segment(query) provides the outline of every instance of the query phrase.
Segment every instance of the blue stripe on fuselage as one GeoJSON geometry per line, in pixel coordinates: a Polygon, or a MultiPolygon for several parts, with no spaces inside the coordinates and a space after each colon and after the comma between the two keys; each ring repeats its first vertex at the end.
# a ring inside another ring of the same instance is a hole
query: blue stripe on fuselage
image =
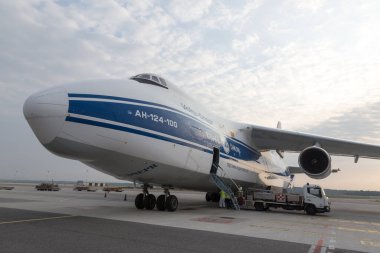
{"type": "MultiPolygon", "coordinates": [[[[202,148],[196,145],[181,141],[171,138],[156,134],[150,133],[148,132],[135,129],[117,125],[85,119],[75,117],[67,116],[66,121],[95,126],[106,128],[127,132],[144,136],[169,142],[185,146],[205,152],[211,154],[214,152],[210,149],[202,148]]],[[[221,154],[221,158],[222,157],[226,159],[230,159],[232,158],[224,154],[221,154]]]]}
{"type": "MultiPolygon", "coordinates": [[[[222,153],[237,159],[256,161],[260,157],[260,153],[249,148],[230,138],[226,138],[229,147],[228,154],[223,147],[224,141],[218,133],[204,124],[191,118],[175,112],[157,108],[141,105],[100,101],[91,101],[69,100],[69,113],[73,113],[112,121],[130,125],[169,135],[210,148],[215,147],[219,147],[222,153]]],[[[120,127],[110,124],[100,126],[114,129],[120,127]],[[110,128],[110,125],[115,126],[110,128]]],[[[76,122],[80,124],[85,122],[76,122]]],[[[158,104],[153,105],[158,106],[158,104]]]]}
{"type": "Polygon", "coordinates": [[[144,136],[162,140],[182,145],[191,147],[192,148],[200,150],[205,152],[212,153],[212,151],[208,149],[201,148],[201,147],[184,142],[180,141],[160,135],[139,130],[122,126],[120,126],[103,122],[93,121],[95,120],[90,120],[74,117],[68,116],[67,118],[66,116],[66,121],[84,124],[96,126],[127,132],[136,134],[144,136]]]}
{"type": "Polygon", "coordinates": [[[127,98],[114,96],[105,95],[85,94],[70,93],[69,92],[68,97],[73,98],[90,98],[103,99],[121,101],[136,103],[139,103],[147,105],[159,106],[160,107],[165,108],[176,111],[182,113],[184,113],[174,108],[169,107],[161,104],[150,102],[148,102],[141,100],[127,98]]]}

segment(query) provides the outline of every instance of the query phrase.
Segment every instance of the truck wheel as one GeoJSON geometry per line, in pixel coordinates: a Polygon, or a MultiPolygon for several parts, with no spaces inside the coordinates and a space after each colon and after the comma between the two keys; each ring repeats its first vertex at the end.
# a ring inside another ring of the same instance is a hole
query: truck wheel
{"type": "Polygon", "coordinates": [[[309,215],[315,215],[316,213],[316,209],[314,205],[307,205],[305,209],[306,213],[309,215]]]}
{"type": "Polygon", "coordinates": [[[143,209],[144,207],[144,195],[145,194],[141,193],[137,195],[135,199],[135,205],[137,209],[143,209]]]}
{"type": "Polygon", "coordinates": [[[255,202],[254,206],[257,211],[264,211],[265,207],[264,208],[264,203],[262,202],[255,202]]]}

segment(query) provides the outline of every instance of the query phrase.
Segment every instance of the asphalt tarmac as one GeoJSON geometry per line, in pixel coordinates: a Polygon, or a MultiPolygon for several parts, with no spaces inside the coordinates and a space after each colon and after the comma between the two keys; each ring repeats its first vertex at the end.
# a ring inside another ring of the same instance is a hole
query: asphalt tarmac
{"type": "MultiPolygon", "coordinates": [[[[37,192],[30,186],[20,186],[11,191],[0,191],[0,253],[15,252],[166,252],[279,252],[283,253],[292,252],[312,253],[369,252],[380,253],[380,202],[376,200],[361,200],[345,199],[333,200],[333,211],[326,215],[309,216],[301,212],[274,210],[268,212],[246,211],[236,211],[217,208],[216,203],[205,203],[203,193],[181,191],[175,193],[180,201],[179,210],[174,213],[144,210],[137,210],[134,206],[134,197],[140,190],[131,190],[121,193],[112,193],[104,197],[104,192],[76,192],[69,188],[64,188],[59,192],[37,192]]],[[[157,195],[160,191],[152,192],[157,195]]]]}
{"type": "Polygon", "coordinates": [[[265,252],[272,253],[279,252],[284,253],[307,252],[310,246],[305,244],[294,243],[218,233],[145,224],[132,222],[118,221],[96,218],[30,211],[16,209],[0,208],[0,252],[34,252],[38,253],[45,252],[120,252],[203,252],[207,253],[218,252],[265,252]]]}

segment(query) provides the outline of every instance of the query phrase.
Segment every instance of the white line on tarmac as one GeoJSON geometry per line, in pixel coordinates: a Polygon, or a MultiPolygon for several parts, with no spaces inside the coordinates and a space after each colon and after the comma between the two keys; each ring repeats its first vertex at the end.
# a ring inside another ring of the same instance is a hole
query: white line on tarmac
{"type": "Polygon", "coordinates": [[[43,218],[32,219],[22,220],[10,221],[0,222],[0,225],[7,224],[21,223],[26,222],[42,221],[46,220],[61,219],[66,218],[77,217],[72,215],[71,215],[68,215],[64,216],[59,216],[43,218]]]}

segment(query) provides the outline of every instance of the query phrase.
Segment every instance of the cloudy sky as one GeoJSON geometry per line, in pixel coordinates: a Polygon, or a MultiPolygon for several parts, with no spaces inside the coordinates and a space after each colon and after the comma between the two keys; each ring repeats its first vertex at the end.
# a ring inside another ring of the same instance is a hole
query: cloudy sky
{"type": "MultiPolygon", "coordinates": [[[[0,1],[0,110],[1,122],[0,143],[0,179],[24,179],[109,180],[113,179],[76,162],[53,156],[40,145],[22,116],[22,105],[27,96],[36,91],[58,84],[81,80],[105,78],[125,78],[141,72],[153,72],[164,76],[195,97],[211,111],[233,120],[274,127],[279,119],[284,128],[371,143],[380,144],[380,11],[380,1],[362,0],[326,1],[322,0],[296,1],[291,0],[275,1],[214,1],[210,0],[190,1],[122,1],[76,1],[72,0],[50,1],[37,0],[21,1],[0,1]]],[[[333,168],[341,168],[341,172],[319,182],[327,188],[348,189],[380,190],[380,161],[360,160],[358,164],[353,164],[353,158],[333,158],[333,168]]],[[[308,178],[301,176],[296,179],[296,184],[302,185],[308,178]]],[[[295,156],[288,156],[288,162],[295,163],[295,156]]]]}

